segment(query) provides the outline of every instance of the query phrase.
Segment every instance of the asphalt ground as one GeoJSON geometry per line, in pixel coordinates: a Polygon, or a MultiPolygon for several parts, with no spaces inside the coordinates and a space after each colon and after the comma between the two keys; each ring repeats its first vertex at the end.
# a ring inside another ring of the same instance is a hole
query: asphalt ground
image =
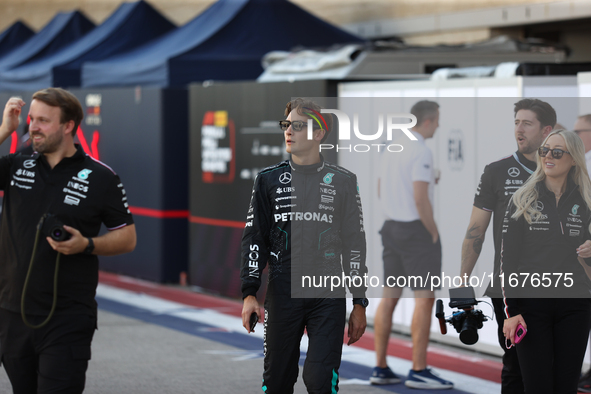
{"type": "MultiPolygon", "coordinates": [[[[261,393],[261,377],[263,368],[262,339],[262,326],[257,327],[255,334],[247,335],[239,322],[240,303],[216,297],[202,295],[108,274],[101,273],[101,283],[96,291],[99,305],[99,329],[95,332],[85,394],[155,393],[261,393]]],[[[430,393],[497,393],[501,390],[497,378],[500,374],[500,359],[471,354],[459,349],[437,345],[430,348],[429,361],[440,375],[456,384],[453,390],[429,390],[430,393]]],[[[418,393],[402,384],[383,386],[370,386],[368,380],[375,358],[373,351],[373,334],[369,329],[357,346],[344,346],[340,377],[340,393],[418,393]]],[[[389,348],[389,364],[396,373],[404,376],[410,367],[410,338],[393,336],[389,348]]],[[[9,382],[3,369],[0,373],[0,393],[12,393],[9,382]]],[[[302,380],[300,373],[294,393],[307,393],[302,380]]],[[[305,335],[302,342],[302,365],[307,345],[305,335]]]]}

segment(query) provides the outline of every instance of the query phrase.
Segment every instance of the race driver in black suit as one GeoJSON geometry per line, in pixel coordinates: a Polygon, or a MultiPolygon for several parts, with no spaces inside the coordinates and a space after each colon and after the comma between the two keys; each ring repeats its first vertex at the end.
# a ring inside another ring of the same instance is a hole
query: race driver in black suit
{"type": "Polygon", "coordinates": [[[279,123],[284,132],[287,153],[291,153],[291,159],[267,168],[259,173],[255,181],[242,242],[242,291],[244,300],[242,313],[243,325],[247,331],[251,332],[249,321],[252,314],[260,311],[256,295],[261,283],[261,273],[268,263],[268,288],[265,301],[265,352],[262,388],[265,393],[292,393],[297,378],[301,339],[305,328],[310,339],[303,374],[305,384],[309,393],[333,393],[338,391],[338,374],[341,358],[346,312],[345,288],[342,282],[336,288],[336,278],[350,277],[352,283],[346,283],[353,295],[353,306],[348,327],[349,345],[357,341],[364,333],[366,326],[365,306],[369,303],[365,297],[366,285],[363,277],[367,272],[365,263],[366,249],[361,203],[355,174],[325,161],[319,150],[320,145],[326,138],[332,127],[332,118],[320,113],[320,107],[310,100],[297,99],[287,104],[285,112],[287,119],[279,123]],[[308,140],[308,118],[313,120],[313,138],[308,140]],[[334,279],[317,287],[321,279],[327,277],[334,279]]]}

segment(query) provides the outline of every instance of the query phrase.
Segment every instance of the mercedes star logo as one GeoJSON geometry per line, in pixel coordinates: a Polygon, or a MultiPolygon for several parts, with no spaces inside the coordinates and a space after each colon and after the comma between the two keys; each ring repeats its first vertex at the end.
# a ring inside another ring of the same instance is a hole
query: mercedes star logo
{"type": "Polygon", "coordinates": [[[287,172],[285,172],[280,175],[279,180],[282,184],[286,184],[290,182],[291,182],[292,178],[291,174],[287,172]]]}
{"type": "Polygon", "coordinates": [[[512,167],[508,170],[508,174],[512,177],[516,177],[520,175],[520,170],[516,167],[512,167]]]}
{"type": "Polygon", "coordinates": [[[544,204],[540,201],[538,200],[536,203],[536,210],[540,212],[543,211],[544,207],[544,204]]]}

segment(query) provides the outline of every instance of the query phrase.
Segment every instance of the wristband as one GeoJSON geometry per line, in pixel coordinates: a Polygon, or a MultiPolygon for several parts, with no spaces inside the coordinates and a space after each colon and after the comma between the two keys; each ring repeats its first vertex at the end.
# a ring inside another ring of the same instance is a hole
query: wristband
{"type": "Polygon", "coordinates": [[[353,304],[356,305],[360,305],[365,308],[369,305],[369,300],[366,298],[353,298],[353,304]]]}
{"type": "Polygon", "coordinates": [[[94,243],[92,238],[88,237],[88,242],[89,242],[87,246],[83,252],[83,254],[90,255],[94,250],[94,243]]]}

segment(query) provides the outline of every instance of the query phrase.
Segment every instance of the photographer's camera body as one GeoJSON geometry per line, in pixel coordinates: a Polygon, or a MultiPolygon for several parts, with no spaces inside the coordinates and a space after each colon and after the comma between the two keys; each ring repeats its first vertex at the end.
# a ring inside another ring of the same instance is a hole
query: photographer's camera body
{"type": "Polygon", "coordinates": [[[479,340],[478,329],[483,328],[483,323],[489,319],[481,311],[473,308],[479,303],[475,298],[473,287],[464,287],[462,288],[450,289],[450,299],[449,306],[456,309],[450,318],[445,319],[443,309],[443,302],[437,299],[436,316],[440,321],[442,334],[446,333],[443,328],[446,322],[451,324],[459,334],[461,342],[468,345],[473,345],[479,340]]]}

